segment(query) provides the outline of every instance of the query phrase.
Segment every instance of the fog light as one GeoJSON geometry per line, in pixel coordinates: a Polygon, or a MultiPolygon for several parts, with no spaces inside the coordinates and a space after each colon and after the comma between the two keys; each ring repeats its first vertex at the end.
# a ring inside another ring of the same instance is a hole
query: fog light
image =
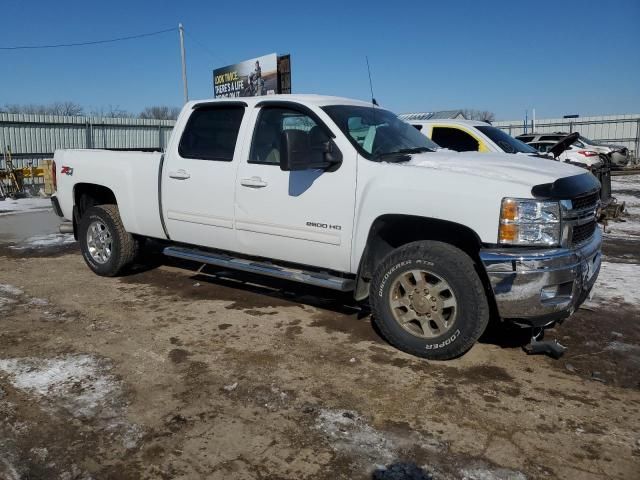
{"type": "Polygon", "coordinates": [[[563,283],[545,286],[540,291],[540,299],[542,303],[552,303],[557,304],[570,301],[573,294],[573,281],[563,283]]]}
{"type": "Polygon", "coordinates": [[[540,293],[540,297],[542,301],[552,299],[556,297],[558,293],[558,285],[552,285],[554,286],[550,286],[542,288],[540,293]]]}

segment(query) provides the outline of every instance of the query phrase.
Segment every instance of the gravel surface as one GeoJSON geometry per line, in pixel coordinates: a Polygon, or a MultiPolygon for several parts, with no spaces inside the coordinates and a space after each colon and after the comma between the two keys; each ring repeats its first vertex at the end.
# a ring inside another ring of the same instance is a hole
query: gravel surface
{"type": "MultiPolygon", "coordinates": [[[[640,469],[640,309],[637,282],[640,239],[607,237],[602,275],[592,299],[570,319],[546,334],[570,348],[561,360],[525,355],[521,348],[527,337],[515,329],[492,330],[464,357],[448,362],[429,362],[401,353],[386,344],[371,326],[369,314],[345,296],[326,291],[229,272],[209,270],[210,276],[196,275],[192,266],[149,257],[124,278],[102,278],[90,273],[73,243],[29,244],[25,241],[0,247],[0,479],[153,479],[157,478],[266,479],[632,479],[640,469]]],[[[625,195],[640,198],[640,182],[624,178],[625,195]]],[[[640,206],[631,208],[627,223],[634,223],[640,206]]]]}

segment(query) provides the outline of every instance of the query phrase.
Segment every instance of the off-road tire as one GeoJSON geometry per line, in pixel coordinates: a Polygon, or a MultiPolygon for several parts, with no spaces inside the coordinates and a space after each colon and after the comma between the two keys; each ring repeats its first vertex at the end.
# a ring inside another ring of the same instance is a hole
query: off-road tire
{"type": "Polygon", "coordinates": [[[489,321],[489,307],[484,287],[476,271],[473,260],[463,251],[446,243],[434,241],[419,241],[402,246],[386,256],[375,271],[371,282],[370,301],[373,317],[373,321],[386,340],[395,347],[407,353],[433,360],[445,360],[458,357],[468,351],[483,333],[489,321]],[[426,338],[410,333],[394,318],[390,298],[390,290],[395,281],[404,273],[421,268],[425,268],[442,278],[450,285],[457,301],[456,310],[456,317],[451,329],[436,337],[426,338]]]}
{"type": "Polygon", "coordinates": [[[109,277],[116,276],[124,271],[136,258],[138,251],[138,243],[134,237],[126,231],[120,217],[117,205],[111,204],[106,204],[91,207],[85,212],[80,221],[78,232],[78,239],[80,243],[82,255],[89,268],[96,274],[109,277]],[[112,245],[110,258],[104,263],[97,263],[90,253],[87,241],[87,232],[91,224],[96,221],[102,222],[110,231],[112,245]]]}

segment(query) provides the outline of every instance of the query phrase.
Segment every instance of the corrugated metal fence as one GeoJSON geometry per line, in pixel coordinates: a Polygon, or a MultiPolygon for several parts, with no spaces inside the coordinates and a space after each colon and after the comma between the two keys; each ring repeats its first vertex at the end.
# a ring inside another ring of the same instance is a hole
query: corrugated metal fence
{"type": "MultiPolygon", "coordinates": [[[[586,117],[551,119],[542,119],[536,120],[535,131],[539,133],[564,132],[570,133],[577,132],[587,138],[602,142],[626,146],[637,159],[640,149],[640,114],[628,114],[626,115],[613,115],[586,117]]],[[[515,136],[525,133],[524,121],[496,121],[493,125],[504,130],[511,135],[515,136]]],[[[527,132],[531,132],[531,123],[529,122],[527,132]]]]}
{"type": "MultiPolygon", "coordinates": [[[[52,158],[54,150],[64,148],[100,148],[123,149],[163,149],[166,145],[175,122],[170,120],[151,120],[131,118],[111,118],[18,114],[0,113],[0,145],[3,151],[10,147],[16,168],[39,164],[43,159],[52,158]]],[[[4,161],[0,155],[0,168],[4,168],[4,161]]]]}
{"type": "MultiPolygon", "coordinates": [[[[39,165],[42,159],[52,158],[54,150],[63,148],[162,149],[166,146],[175,121],[166,120],[150,120],[129,118],[73,117],[42,115],[33,115],[0,113],[0,145],[3,151],[9,145],[17,167],[39,165]]],[[[539,119],[536,123],[536,132],[551,132],[560,131],[569,132],[578,131],[586,137],[599,141],[625,145],[637,156],[640,149],[640,113],[631,115],[614,115],[568,119],[539,119]]],[[[522,121],[500,121],[493,124],[514,136],[524,133],[525,129],[522,121]]],[[[4,163],[0,155],[0,168],[4,168],[4,163]]]]}

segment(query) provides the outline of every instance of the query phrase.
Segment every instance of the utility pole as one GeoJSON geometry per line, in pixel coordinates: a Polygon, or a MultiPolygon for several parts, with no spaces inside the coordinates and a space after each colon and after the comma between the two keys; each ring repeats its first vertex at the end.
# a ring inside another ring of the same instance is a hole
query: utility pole
{"type": "Polygon", "coordinates": [[[184,42],[184,29],[182,23],[179,23],[179,32],[181,52],[182,70],[182,75],[184,95],[184,102],[187,103],[188,101],[188,87],[187,83],[186,62],[186,58],[184,42]]]}
{"type": "Polygon", "coordinates": [[[535,108],[533,108],[532,115],[532,133],[535,133],[536,131],[536,113],[535,108]]]}

